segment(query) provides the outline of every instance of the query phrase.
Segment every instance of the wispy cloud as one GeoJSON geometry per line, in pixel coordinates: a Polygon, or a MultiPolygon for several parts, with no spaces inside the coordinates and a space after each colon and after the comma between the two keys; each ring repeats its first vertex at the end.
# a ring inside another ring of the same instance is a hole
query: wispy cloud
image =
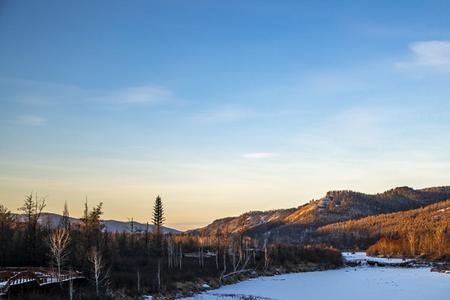
{"type": "Polygon", "coordinates": [[[171,91],[165,88],[159,86],[153,85],[144,85],[142,86],[138,86],[125,88],[113,91],[104,95],[99,98],[102,100],[114,104],[147,105],[163,104],[164,103],[173,102],[175,98],[171,91]]]}
{"type": "Polygon", "coordinates": [[[239,107],[221,107],[210,110],[202,112],[193,117],[196,120],[206,122],[211,122],[226,123],[239,121],[248,118],[253,115],[253,112],[248,109],[246,109],[239,107]]]}
{"type": "Polygon", "coordinates": [[[265,159],[274,157],[276,155],[275,153],[267,152],[256,152],[252,153],[247,153],[242,155],[243,158],[250,159],[265,159]]]}
{"type": "Polygon", "coordinates": [[[17,117],[17,121],[21,124],[32,126],[40,126],[44,125],[47,121],[47,119],[43,118],[43,117],[35,115],[22,115],[17,117]]]}
{"type": "Polygon", "coordinates": [[[162,86],[154,84],[138,85],[119,88],[110,90],[100,89],[88,89],[73,85],[21,79],[13,78],[0,78],[0,88],[4,88],[10,95],[10,101],[26,105],[41,106],[45,106],[61,104],[74,103],[78,106],[82,103],[88,104],[97,103],[100,105],[132,106],[147,105],[161,105],[177,103],[179,100],[172,91],[162,86]]]}
{"type": "Polygon", "coordinates": [[[202,111],[193,115],[192,119],[196,121],[212,123],[230,123],[244,121],[251,119],[272,118],[279,118],[298,113],[298,112],[292,109],[288,110],[282,109],[274,109],[272,106],[269,111],[267,108],[256,107],[256,105],[248,106],[231,105],[229,106],[221,106],[202,111]]]}
{"type": "Polygon", "coordinates": [[[396,66],[400,68],[418,68],[416,67],[431,68],[441,70],[450,70],[450,41],[422,41],[410,44],[410,49],[413,56],[411,60],[397,63],[396,66]]]}

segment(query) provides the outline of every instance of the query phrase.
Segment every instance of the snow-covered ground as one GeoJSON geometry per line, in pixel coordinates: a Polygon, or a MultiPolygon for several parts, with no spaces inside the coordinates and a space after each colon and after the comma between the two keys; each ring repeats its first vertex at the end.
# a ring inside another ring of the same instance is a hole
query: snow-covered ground
{"type": "Polygon", "coordinates": [[[409,261],[411,260],[409,259],[393,258],[389,258],[375,257],[367,256],[365,252],[359,252],[353,253],[347,252],[343,252],[343,257],[348,261],[361,261],[359,262],[373,261],[382,263],[387,264],[397,264],[409,261]]]}
{"type": "Polygon", "coordinates": [[[298,299],[313,300],[349,300],[353,299],[378,300],[450,300],[450,275],[430,272],[429,268],[404,268],[358,267],[326,271],[288,274],[270,277],[262,277],[241,282],[236,284],[224,286],[218,289],[209,291],[194,297],[183,299],[188,300],[263,299],[293,300],[298,299]]]}

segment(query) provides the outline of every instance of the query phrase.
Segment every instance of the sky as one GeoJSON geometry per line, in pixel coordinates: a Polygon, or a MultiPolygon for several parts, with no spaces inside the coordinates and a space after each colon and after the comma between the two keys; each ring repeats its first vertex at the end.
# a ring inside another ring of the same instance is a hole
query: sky
{"type": "Polygon", "coordinates": [[[247,211],[295,207],[322,196],[329,190],[347,189],[373,193],[404,185],[417,188],[450,184],[450,1],[366,1],[354,0],[332,1],[166,1],[68,1],[58,0],[24,1],[0,0],[0,202],[16,213],[26,194],[33,192],[47,199],[46,211],[61,212],[66,200],[72,217],[81,216],[85,196],[91,206],[103,201],[106,219],[149,221],[155,196],[161,195],[166,211],[167,225],[180,229],[195,228],[221,217],[236,215],[247,211]]]}

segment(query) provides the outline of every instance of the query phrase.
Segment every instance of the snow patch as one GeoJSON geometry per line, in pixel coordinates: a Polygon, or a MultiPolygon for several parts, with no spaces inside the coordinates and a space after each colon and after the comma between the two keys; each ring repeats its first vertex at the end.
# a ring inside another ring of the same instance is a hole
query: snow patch
{"type": "Polygon", "coordinates": [[[393,258],[375,257],[367,256],[365,252],[356,252],[352,253],[348,252],[343,252],[342,254],[344,258],[346,261],[357,262],[361,262],[363,263],[369,261],[377,262],[387,264],[397,264],[407,262],[407,261],[411,261],[411,259],[393,258]]]}

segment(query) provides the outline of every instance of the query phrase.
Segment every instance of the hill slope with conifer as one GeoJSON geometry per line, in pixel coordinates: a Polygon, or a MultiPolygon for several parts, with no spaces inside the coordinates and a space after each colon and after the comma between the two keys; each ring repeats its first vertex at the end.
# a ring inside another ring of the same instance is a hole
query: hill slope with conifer
{"type": "Polygon", "coordinates": [[[367,194],[351,191],[330,191],[322,199],[314,200],[297,208],[285,209],[262,212],[249,212],[236,217],[230,217],[217,220],[209,225],[190,232],[205,235],[211,235],[217,232],[242,233],[253,235],[261,235],[281,240],[294,240],[302,242],[309,239],[311,232],[322,226],[339,222],[363,218],[369,216],[416,209],[435,203],[446,200],[450,198],[450,186],[419,189],[413,189],[409,187],[400,187],[376,194],[367,194]]]}

